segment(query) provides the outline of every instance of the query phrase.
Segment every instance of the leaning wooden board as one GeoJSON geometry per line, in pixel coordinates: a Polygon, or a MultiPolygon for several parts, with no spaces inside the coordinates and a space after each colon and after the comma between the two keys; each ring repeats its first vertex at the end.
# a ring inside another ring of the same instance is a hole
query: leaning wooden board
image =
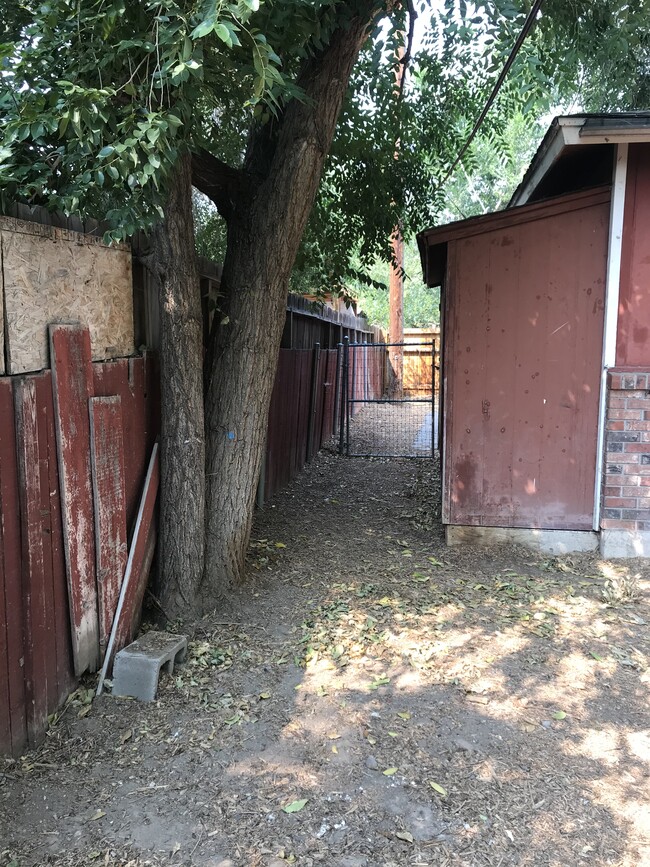
{"type": "Polygon", "coordinates": [[[48,690],[56,679],[56,655],[51,653],[48,629],[53,609],[51,570],[51,560],[45,556],[41,492],[41,461],[39,447],[38,414],[35,376],[18,380],[15,387],[15,413],[20,492],[22,555],[22,580],[25,617],[24,624],[24,659],[27,729],[30,742],[34,742],[46,725],[48,709],[48,690]]]}
{"type": "Polygon", "coordinates": [[[97,695],[101,694],[105,678],[111,666],[114,655],[133,640],[143,599],[152,559],[156,533],[155,508],[160,478],[159,447],[157,442],[153,448],[144,485],[133,535],[125,574],[121,589],[115,616],[97,690],[97,695]]]}
{"type": "Polygon", "coordinates": [[[26,740],[25,699],[24,690],[24,658],[23,605],[21,571],[21,539],[19,505],[19,492],[13,404],[13,384],[10,378],[0,378],[0,418],[8,422],[0,425],[0,749],[17,754],[24,748],[26,740]]]}
{"type": "Polygon", "coordinates": [[[95,535],[97,562],[97,577],[100,655],[103,660],[108,642],[128,557],[124,458],[121,398],[117,396],[104,397],[94,397],[90,399],[91,462],[95,513],[95,535]]]}
{"type": "Polygon", "coordinates": [[[89,400],[93,392],[93,377],[89,330],[79,325],[59,325],[50,325],[50,351],[61,491],[61,498],[66,566],[70,605],[74,667],[77,677],[86,671],[96,671],[99,663],[99,640],[92,482],[91,478],[89,400]]]}

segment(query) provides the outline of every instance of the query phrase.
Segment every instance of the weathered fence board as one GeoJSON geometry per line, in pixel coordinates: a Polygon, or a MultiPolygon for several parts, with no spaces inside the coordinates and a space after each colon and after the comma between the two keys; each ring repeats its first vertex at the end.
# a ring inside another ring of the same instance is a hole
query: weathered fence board
{"type": "MultiPolygon", "coordinates": [[[[0,377],[0,753],[16,754],[40,741],[45,733],[48,715],[56,711],[74,686],[70,618],[59,481],[59,467],[52,379],[50,370],[19,378],[0,377]],[[25,483],[19,485],[19,469],[25,483]]],[[[155,358],[126,362],[93,364],[94,382],[113,389],[130,408],[131,418],[115,425],[112,435],[120,431],[124,440],[124,453],[135,476],[126,481],[126,492],[133,492],[135,518],[149,451],[157,433],[158,391],[155,358]]],[[[141,572],[147,573],[152,553],[152,536],[150,532],[141,572]]]]}
{"type": "Polygon", "coordinates": [[[265,485],[268,492],[275,491],[287,483],[289,476],[288,466],[291,459],[292,438],[290,428],[287,423],[289,419],[287,412],[288,402],[290,398],[294,367],[293,358],[290,352],[281,352],[278,361],[278,366],[270,405],[268,425],[266,460],[265,470],[266,474],[265,485]]]}
{"type": "Polygon", "coordinates": [[[90,398],[91,459],[94,503],[100,653],[102,660],[105,654],[127,561],[127,532],[125,486],[123,424],[120,396],[90,398]]]}
{"type": "Polygon", "coordinates": [[[296,350],[295,360],[296,366],[296,387],[297,409],[294,413],[295,423],[297,428],[296,435],[296,460],[295,464],[297,473],[304,467],[307,455],[307,441],[309,426],[309,414],[311,394],[311,367],[313,355],[311,350],[296,350]]]}
{"type": "Polygon", "coordinates": [[[340,388],[342,373],[337,361],[338,350],[321,350],[315,369],[315,350],[282,350],[280,352],[275,383],[271,401],[268,423],[265,486],[264,493],[267,498],[290,482],[303,468],[309,455],[314,456],[332,436],[339,422],[335,417],[337,393],[340,388]]]}
{"type": "Polygon", "coordinates": [[[0,666],[1,681],[0,686],[0,751],[16,753],[22,749],[26,741],[26,725],[23,659],[24,655],[23,632],[23,605],[21,583],[21,552],[19,500],[12,381],[3,377],[0,381],[0,476],[0,666]]]}
{"type": "Polygon", "coordinates": [[[48,547],[51,565],[53,604],[50,621],[54,633],[51,654],[56,660],[56,677],[57,689],[49,691],[49,714],[55,711],[74,683],[67,582],[66,574],[56,438],[51,371],[45,371],[37,379],[37,398],[41,420],[39,453],[41,461],[47,460],[47,468],[41,475],[41,483],[44,515],[49,523],[46,530],[49,542],[48,547]]]}
{"type": "MultiPolygon", "coordinates": [[[[51,544],[49,481],[47,426],[47,407],[43,401],[43,392],[49,387],[51,392],[51,383],[49,375],[33,377],[34,390],[38,462],[37,468],[38,476],[37,500],[39,509],[34,521],[39,535],[37,540],[42,558],[42,587],[35,587],[43,602],[43,618],[39,635],[39,641],[34,643],[44,661],[46,691],[45,700],[45,707],[48,714],[52,705],[56,703],[57,683],[56,645],[54,621],[51,615],[54,610],[54,601],[51,544]]],[[[40,731],[40,720],[38,725],[34,726],[34,732],[40,731]]],[[[38,686],[35,691],[37,702],[39,691],[38,686]]]]}
{"type": "Polygon", "coordinates": [[[88,403],[93,391],[93,374],[88,330],[78,325],[57,325],[50,327],[50,347],[53,378],[53,389],[56,411],[57,437],[67,575],[72,625],[72,641],[75,673],[79,676],[86,671],[96,671],[99,660],[99,645],[92,487],[90,457],[90,431],[88,403]]]}
{"type": "Polygon", "coordinates": [[[30,743],[36,743],[45,730],[48,715],[56,710],[72,684],[68,607],[58,486],[51,376],[48,371],[17,381],[14,389],[17,457],[20,484],[19,497],[20,534],[22,543],[19,572],[21,576],[22,608],[24,701],[26,711],[27,737],[30,743]]]}
{"type": "Polygon", "coordinates": [[[304,397],[302,361],[307,359],[307,353],[299,351],[287,352],[286,356],[290,371],[290,379],[283,384],[287,392],[285,405],[289,414],[284,422],[288,430],[287,441],[290,446],[288,459],[287,482],[299,472],[304,465],[304,451],[301,456],[301,426],[300,413],[301,401],[304,397]]]}
{"type": "Polygon", "coordinates": [[[154,356],[143,358],[124,359],[108,364],[93,364],[95,396],[107,397],[115,394],[121,398],[123,439],[126,446],[124,451],[125,489],[127,526],[131,532],[136,519],[142,485],[147,469],[149,459],[159,428],[159,393],[158,366],[154,356]]]}
{"type": "Polygon", "coordinates": [[[48,583],[51,591],[51,563],[47,563],[43,543],[41,473],[36,386],[36,377],[17,381],[14,393],[20,492],[22,555],[22,582],[25,632],[24,661],[28,737],[32,739],[46,727],[48,708],[48,692],[52,685],[52,667],[48,664],[49,636],[48,613],[53,603],[46,590],[48,583]]]}

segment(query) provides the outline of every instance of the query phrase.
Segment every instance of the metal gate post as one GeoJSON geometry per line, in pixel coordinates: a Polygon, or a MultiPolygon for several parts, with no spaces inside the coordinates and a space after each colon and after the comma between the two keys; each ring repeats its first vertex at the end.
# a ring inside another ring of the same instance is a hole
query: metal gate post
{"type": "Polygon", "coordinates": [[[355,342],[352,346],[352,362],[351,385],[351,397],[348,403],[347,421],[346,428],[346,452],[349,457],[350,451],[350,418],[353,406],[356,399],[356,375],[359,357],[357,351],[358,346],[355,342]]]}
{"type": "Polygon", "coordinates": [[[333,436],[340,431],[336,425],[340,424],[340,407],[339,403],[341,396],[341,383],[340,378],[341,374],[342,354],[342,344],[338,342],[336,349],[337,350],[335,376],[335,386],[334,401],[331,436],[333,436]]]}
{"type": "Polygon", "coordinates": [[[435,453],[435,432],[436,426],[435,421],[435,368],[436,348],[435,337],[433,337],[431,349],[431,456],[433,460],[435,453]]]}
{"type": "Polygon", "coordinates": [[[311,385],[310,410],[308,420],[307,443],[307,452],[306,456],[308,463],[312,459],[314,451],[313,446],[314,424],[316,411],[316,407],[319,363],[320,353],[320,343],[314,343],[313,354],[312,374],[311,385]]]}
{"type": "Polygon", "coordinates": [[[344,453],[345,432],[347,414],[348,394],[349,349],[349,338],[344,336],[343,345],[343,356],[341,382],[340,414],[339,427],[339,455],[344,453]]]}

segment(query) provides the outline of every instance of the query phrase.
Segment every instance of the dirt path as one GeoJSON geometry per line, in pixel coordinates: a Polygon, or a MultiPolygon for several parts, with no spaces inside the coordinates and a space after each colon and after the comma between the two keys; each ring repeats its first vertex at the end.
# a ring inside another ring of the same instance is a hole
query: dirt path
{"type": "Polygon", "coordinates": [[[202,867],[416,865],[650,865],[650,745],[648,691],[650,683],[650,582],[643,562],[616,567],[592,557],[550,559],[516,548],[446,550],[432,516],[432,481],[424,463],[347,460],[323,452],[303,475],[259,515],[251,549],[250,580],[225,609],[195,626],[189,663],[163,682],[158,702],[147,706],[106,696],[90,705],[82,688],[55,722],[43,748],[15,762],[0,761],[0,865],[131,865],[198,865],[202,867]],[[607,606],[602,600],[607,578],[619,597],[633,592],[637,572],[640,599],[607,606]]]}

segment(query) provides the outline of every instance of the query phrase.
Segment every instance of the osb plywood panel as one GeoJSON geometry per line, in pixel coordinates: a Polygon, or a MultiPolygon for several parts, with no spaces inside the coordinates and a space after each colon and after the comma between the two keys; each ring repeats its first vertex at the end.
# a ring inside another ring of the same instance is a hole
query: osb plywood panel
{"type": "Polygon", "coordinates": [[[134,353],[133,308],[130,250],[124,247],[106,247],[96,238],[67,230],[4,218],[0,222],[0,241],[2,249],[8,373],[15,374],[42,369],[49,366],[47,326],[52,323],[76,321],[89,327],[91,337],[92,357],[96,360],[130,355],[134,353]]]}

